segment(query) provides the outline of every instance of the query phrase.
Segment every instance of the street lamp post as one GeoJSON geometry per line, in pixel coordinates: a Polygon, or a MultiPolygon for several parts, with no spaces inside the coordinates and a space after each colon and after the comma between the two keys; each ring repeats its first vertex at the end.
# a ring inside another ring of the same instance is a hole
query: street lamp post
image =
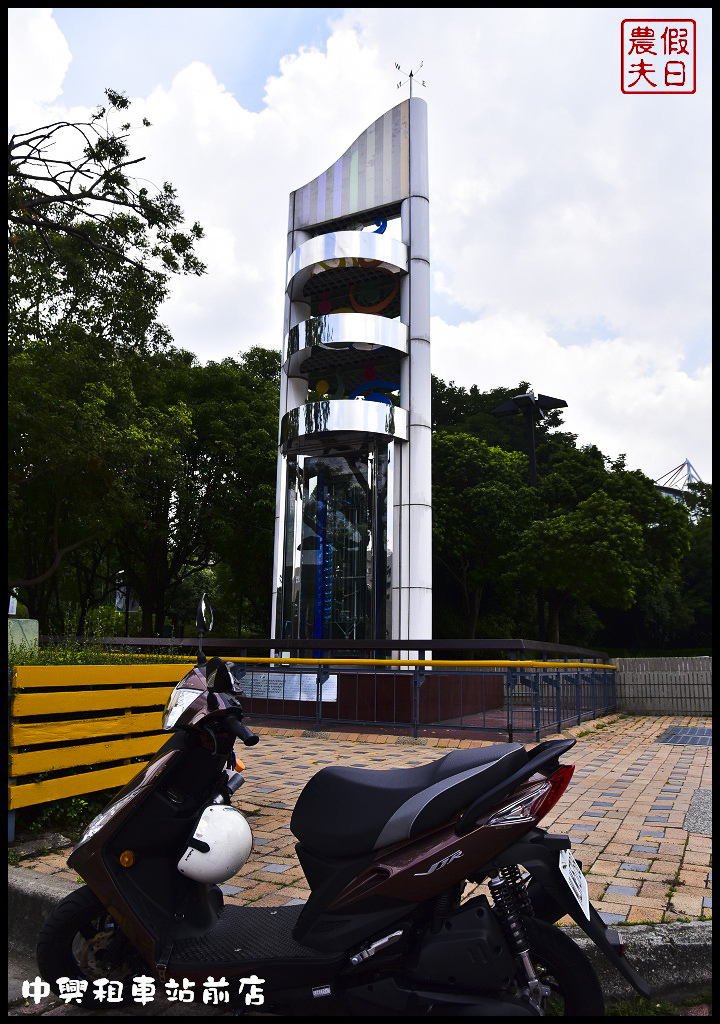
{"type": "Polygon", "coordinates": [[[123,587],[124,597],[125,636],[129,637],[129,599],[127,575],[124,570],[119,570],[117,574],[118,576],[122,576],[123,578],[120,582],[123,587]]]}
{"type": "MultiPolygon", "coordinates": [[[[534,487],[538,486],[535,441],[535,422],[544,420],[547,411],[553,409],[567,407],[567,401],[540,394],[536,396],[532,390],[526,393],[514,396],[506,402],[492,410],[492,415],[501,418],[519,413],[525,416],[527,428],[530,477],[530,484],[534,487]]],[[[545,626],[544,603],[542,591],[537,590],[537,606],[538,640],[545,641],[545,626]]]]}

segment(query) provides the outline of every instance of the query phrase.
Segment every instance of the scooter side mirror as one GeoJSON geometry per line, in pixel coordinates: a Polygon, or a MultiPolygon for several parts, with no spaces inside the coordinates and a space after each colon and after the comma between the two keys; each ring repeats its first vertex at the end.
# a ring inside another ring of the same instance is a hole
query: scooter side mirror
{"type": "Polygon", "coordinates": [[[212,608],[207,599],[207,595],[203,594],[198,605],[196,615],[196,624],[201,636],[203,632],[212,630],[214,617],[212,608]]]}
{"type": "Polygon", "coordinates": [[[209,603],[206,599],[207,594],[203,594],[198,605],[196,616],[196,621],[198,632],[198,656],[197,660],[199,665],[205,664],[207,659],[202,649],[202,641],[204,630],[211,631],[213,624],[213,614],[212,609],[209,603]]]}

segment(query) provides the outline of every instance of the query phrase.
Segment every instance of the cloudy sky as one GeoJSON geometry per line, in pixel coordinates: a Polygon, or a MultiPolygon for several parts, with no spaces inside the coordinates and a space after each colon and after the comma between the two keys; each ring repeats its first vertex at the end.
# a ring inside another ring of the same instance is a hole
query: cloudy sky
{"type": "Polygon", "coordinates": [[[153,126],[139,134],[132,154],[147,156],[140,173],[152,183],[173,182],[189,221],[200,220],[207,235],[198,248],[209,274],[176,282],[162,315],[178,346],[192,350],[202,362],[236,355],[254,344],[281,348],[288,194],[326,169],[372,121],[408,95],[394,64],[418,72],[413,91],[429,103],[433,372],[446,381],[483,390],[529,381],[534,391],[566,399],[565,426],[579,438],[657,479],[689,459],[702,480],[711,481],[710,189],[711,105],[711,8],[458,9],[272,8],[18,8],[9,12],[9,127],[17,132],[63,118],[81,118],[101,102],[107,86],[131,97],[135,121],[147,116],[153,126]],[[625,95],[620,88],[620,37],[623,18],[694,18],[697,24],[697,92],[693,95],[625,95]]]}

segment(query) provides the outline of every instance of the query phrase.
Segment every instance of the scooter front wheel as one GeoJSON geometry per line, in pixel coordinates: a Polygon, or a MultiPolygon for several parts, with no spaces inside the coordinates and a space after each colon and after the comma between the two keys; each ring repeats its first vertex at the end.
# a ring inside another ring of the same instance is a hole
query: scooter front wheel
{"type": "Polygon", "coordinates": [[[88,887],[84,886],[61,901],[47,917],[39,935],[36,956],[40,974],[55,993],[73,991],[81,995],[80,1004],[86,1006],[108,1003],[108,986],[94,984],[103,980],[113,984],[111,1004],[123,1005],[132,1001],[132,975],[147,972],[140,959],[111,916],[88,887]],[[105,994],[101,1000],[94,998],[98,988],[105,994]]]}
{"type": "Polygon", "coordinates": [[[558,928],[536,919],[524,919],[530,945],[530,956],[539,981],[550,990],[544,1002],[543,1008],[545,1015],[557,1016],[600,1017],[605,1015],[603,994],[595,971],[582,950],[558,928]]]}

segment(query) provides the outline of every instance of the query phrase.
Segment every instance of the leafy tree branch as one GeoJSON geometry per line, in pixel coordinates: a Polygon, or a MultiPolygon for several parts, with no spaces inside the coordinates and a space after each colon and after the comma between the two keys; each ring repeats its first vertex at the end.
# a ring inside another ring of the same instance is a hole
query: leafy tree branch
{"type": "Polygon", "coordinates": [[[180,230],[184,217],[174,189],[167,181],[154,193],[126,173],[146,158],[130,156],[131,123],[114,126],[116,113],[129,109],[130,101],[121,93],[107,89],[107,106],[100,106],[86,122],[58,121],[27,132],[15,133],[8,142],[8,217],[10,245],[15,243],[18,230],[35,232],[51,250],[58,234],[76,239],[98,252],[151,273],[202,274],[206,269],[194,252],[194,243],[204,235],[201,226],[196,222],[186,231],[180,230]]]}

